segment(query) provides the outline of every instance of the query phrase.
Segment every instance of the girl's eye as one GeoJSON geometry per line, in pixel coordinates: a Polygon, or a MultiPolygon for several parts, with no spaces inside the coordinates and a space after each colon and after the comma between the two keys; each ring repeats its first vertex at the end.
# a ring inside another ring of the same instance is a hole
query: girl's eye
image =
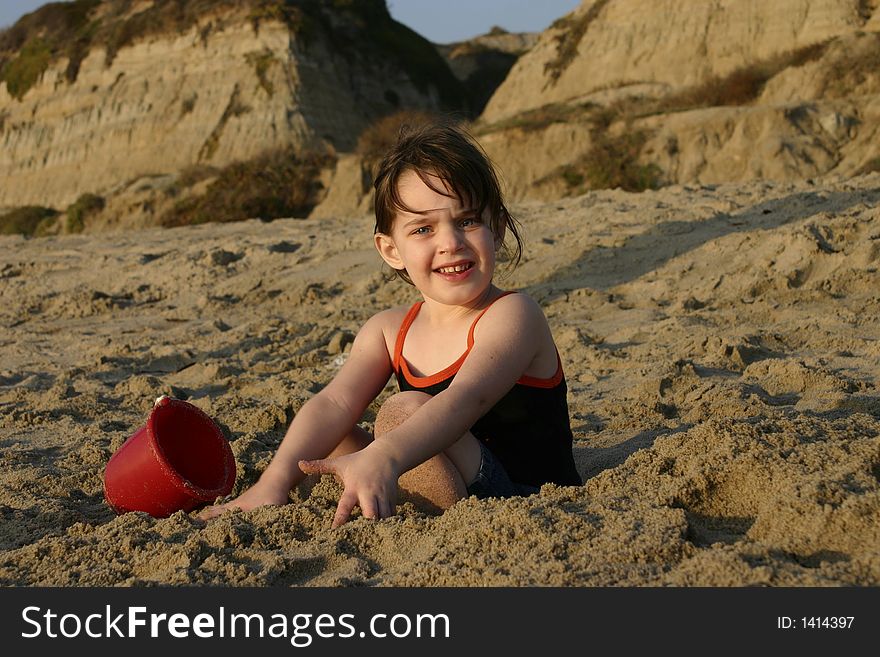
{"type": "Polygon", "coordinates": [[[411,233],[415,235],[420,235],[427,234],[431,227],[427,226],[423,226],[416,229],[411,233]]]}
{"type": "Polygon", "coordinates": [[[479,220],[475,217],[469,217],[461,220],[460,224],[464,227],[469,227],[478,224],[479,220]]]}

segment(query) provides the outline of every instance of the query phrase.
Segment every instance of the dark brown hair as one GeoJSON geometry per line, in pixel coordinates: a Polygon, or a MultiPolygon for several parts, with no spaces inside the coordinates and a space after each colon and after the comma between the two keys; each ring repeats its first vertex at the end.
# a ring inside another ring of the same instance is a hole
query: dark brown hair
{"type": "MultiPolygon", "coordinates": [[[[446,189],[437,187],[427,176],[433,175],[444,181],[462,203],[467,203],[481,216],[487,209],[490,215],[489,226],[495,236],[500,238],[508,232],[514,237],[515,245],[512,249],[501,243],[510,257],[510,267],[517,266],[522,256],[522,241],[517,228],[517,223],[505,206],[497,177],[488,157],[473,137],[460,126],[447,121],[435,121],[416,127],[402,126],[397,142],[380,162],[374,178],[375,197],[374,206],[376,221],[374,233],[391,234],[394,218],[398,211],[413,211],[400,198],[398,183],[403,174],[412,170],[434,191],[445,196],[451,196],[446,189]]],[[[399,277],[412,284],[405,270],[395,270],[399,277]]]]}

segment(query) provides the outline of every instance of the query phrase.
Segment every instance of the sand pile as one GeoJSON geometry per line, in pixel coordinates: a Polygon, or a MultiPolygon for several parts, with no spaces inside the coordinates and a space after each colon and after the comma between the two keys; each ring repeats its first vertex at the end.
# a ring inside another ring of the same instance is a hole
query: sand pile
{"type": "Polygon", "coordinates": [[[611,190],[516,209],[526,229],[527,259],[501,286],[529,291],[545,309],[564,361],[582,487],[545,487],[538,495],[516,500],[463,501],[440,517],[404,504],[396,517],[376,523],[358,517],[338,530],[329,529],[339,485],[328,477],[292,493],[291,505],[223,516],[207,525],[182,512],[161,521],[142,514],[115,515],[103,502],[102,477],[107,458],[143,423],[156,395],[186,397],[216,420],[230,440],[238,465],[237,491],[253,482],[267,464],[296,409],[327,382],[344,361],[353,333],[380,308],[416,300],[411,287],[385,279],[371,247],[369,219],[286,220],[44,239],[0,237],[0,585],[131,585],[164,584],[314,585],[880,585],[880,244],[880,175],[847,181],[674,187],[636,195],[611,190]]]}

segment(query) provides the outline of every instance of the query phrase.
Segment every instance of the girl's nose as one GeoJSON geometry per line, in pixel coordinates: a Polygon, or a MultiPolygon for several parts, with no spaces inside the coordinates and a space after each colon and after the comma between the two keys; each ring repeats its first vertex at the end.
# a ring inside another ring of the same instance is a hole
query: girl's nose
{"type": "Polygon", "coordinates": [[[440,232],[438,245],[440,253],[453,253],[461,249],[463,245],[462,237],[458,230],[454,229],[447,229],[440,232]]]}

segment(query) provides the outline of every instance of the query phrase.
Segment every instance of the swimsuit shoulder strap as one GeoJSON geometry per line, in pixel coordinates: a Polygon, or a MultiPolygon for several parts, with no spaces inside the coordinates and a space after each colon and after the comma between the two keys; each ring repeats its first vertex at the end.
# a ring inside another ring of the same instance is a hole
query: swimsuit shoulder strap
{"type": "Polygon", "coordinates": [[[393,360],[393,368],[395,373],[400,373],[400,364],[402,357],[402,352],[406,334],[418,313],[423,303],[422,300],[413,304],[408,311],[402,322],[397,335],[395,344],[393,360]]]}

